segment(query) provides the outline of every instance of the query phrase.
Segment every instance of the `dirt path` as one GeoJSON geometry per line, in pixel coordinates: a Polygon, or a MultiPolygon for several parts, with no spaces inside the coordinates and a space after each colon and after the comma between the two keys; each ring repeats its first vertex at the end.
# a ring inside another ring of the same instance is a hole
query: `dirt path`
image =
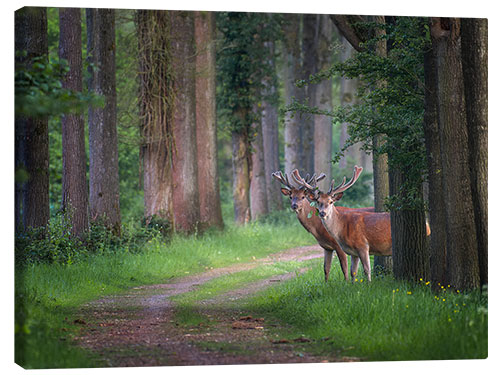
{"type": "Polygon", "coordinates": [[[288,250],[246,263],[211,270],[201,274],[184,277],[165,284],[145,286],[134,288],[123,294],[107,297],[84,305],[74,323],[82,326],[81,335],[75,339],[77,344],[95,353],[100,360],[102,366],[151,366],[184,365],[283,363],[341,361],[349,360],[345,358],[323,357],[314,356],[303,350],[309,340],[300,337],[295,340],[281,340],[276,335],[280,328],[286,330],[277,322],[270,322],[258,317],[252,317],[240,309],[238,301],[252,293],[294,276],[295,272],[276,276],[247,285],[243,288],[230,291],[211,299],[198,302],[190,313],[204,318],[201,323],[194,325],[179,324],[176,320],[176,307],[169,297],[191,291],[206,282],[220,276],[254,268],[264,264],[271,264],[278,261],[303,261],[324,256],[322,250],[317,246],[307,246],[288,250]]]}

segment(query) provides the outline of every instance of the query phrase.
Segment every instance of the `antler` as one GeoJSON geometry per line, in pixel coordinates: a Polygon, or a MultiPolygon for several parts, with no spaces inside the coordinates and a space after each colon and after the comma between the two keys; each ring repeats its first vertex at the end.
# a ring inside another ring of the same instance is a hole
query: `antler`
{"type": "Polygon", "coordinates": [[[297,169],[292,170],[292,178],[299,186],[303,186],[304,187],[308,190],[316,195],[318,191],[316,187],[317,183],[326,177],[325,173],[321,173],[317,178],[315,173],[310,179],[308,174],[307,176],[306,174],[306,179],[302,178],[299,173],[297,169]]]}
{"type": "Polygon", "coordinates": [[[346,184],[346,179],[345,175],[341,184],[335,188],[334,187],[334,181],[336,180],[332,180],[331,184],[330,189],[327,194],[331,196],[342,192],[346,190],[352,186],[357,180],[362,172],[363,168],[356,165],[354,168],[353,176],[350,181],[346,184]]]}
{"type": "Polygon", "coordinates": [[[272,172],[272,176],[289,189],[292,189],[292,187],[289,182],[286,173],[283,177],[283,175],[281,171],[277,171],[273,173],[272,172]]]}

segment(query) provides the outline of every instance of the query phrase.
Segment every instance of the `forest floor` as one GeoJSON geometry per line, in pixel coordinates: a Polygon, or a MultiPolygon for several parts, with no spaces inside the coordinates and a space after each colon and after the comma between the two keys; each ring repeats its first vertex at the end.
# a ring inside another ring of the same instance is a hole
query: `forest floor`
{"type": "Polygon", "coordinates": [[[203,284],[222,276],[279,262],[290,261],[302,262],[323,256],[323,250],[317,245],[289,249],[263,258],[222,268],[213,269],[198,275],[191,275],[171,281],[165,284],[135,287],[120,295],[108,296],[81,306],[73,323],[81,326],[80,334],[75,338],[76,344],[92,352],[95,356],[99,365],[104,367],[151,366],[179,366],[241,364],[305,363],[357,361],[357,358],[339,357],[332,353],[327,355],[314,353],[311,340],[302,336],[290,338],[290,328],[277,321],[253,315],[242,307],[243,301],[253,293],[293,277],[308,268],[302,267],[298,271],[272,276],[220,294],[213,298],[197,300],[187,308],[178,304],[172,297],[195,291],[203,284]]]}

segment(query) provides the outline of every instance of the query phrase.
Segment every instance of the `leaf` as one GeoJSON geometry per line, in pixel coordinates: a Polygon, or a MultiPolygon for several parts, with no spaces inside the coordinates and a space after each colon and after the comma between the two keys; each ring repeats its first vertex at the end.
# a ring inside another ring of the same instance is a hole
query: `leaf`
{"type": "Polygon", "coordinates": [[[312,212],[309,212],[307,216],[308,219],[312,217],[312,212]]]}

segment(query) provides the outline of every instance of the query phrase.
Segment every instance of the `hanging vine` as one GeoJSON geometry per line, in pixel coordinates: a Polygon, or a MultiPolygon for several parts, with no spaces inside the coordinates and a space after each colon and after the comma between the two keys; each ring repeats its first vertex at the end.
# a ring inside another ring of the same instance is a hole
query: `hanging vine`
{"type": "Polygon", "coordinates": [[[164,178],[165,171],[172,166],[172,156],[175,145],[173,135],[173,121],[175,96],[170,39],[170,24],[168,12],[163,10],[137,10],[135,23],[137,30],[139,49],[139,113],[141,124],[141,134],[142,140],[141,157],[147,152],[154,152],[153,156],[157,161],[158,165],[164,165],[160,172],[160,178],[164,178]]]}

